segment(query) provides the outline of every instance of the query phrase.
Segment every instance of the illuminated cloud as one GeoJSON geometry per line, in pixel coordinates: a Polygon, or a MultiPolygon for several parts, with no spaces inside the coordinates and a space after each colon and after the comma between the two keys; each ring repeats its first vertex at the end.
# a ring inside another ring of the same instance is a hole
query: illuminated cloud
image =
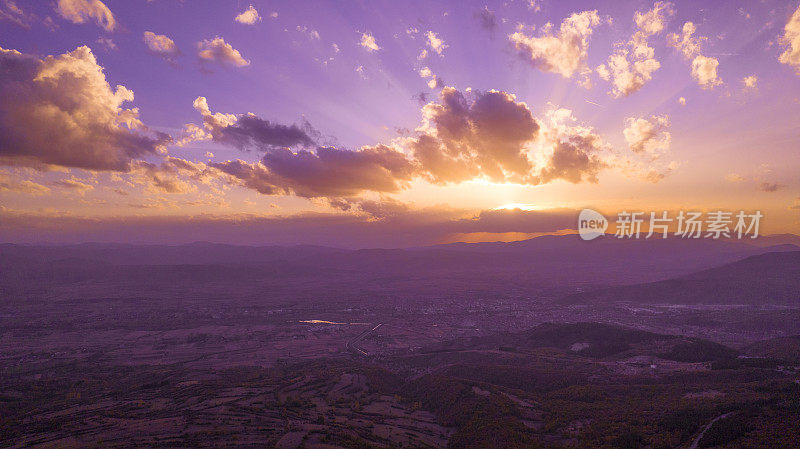
{"type": "Polygon", "coordinates": [[[601,21],[597,11],[593,10],[573,14],[562,22],[556,34],[553,29],[553,25],[549,23],[544,26],[538,37],[525,35],[521,30],[509,36],[510,41],[514,43],[517,50],[535,67],[543,71],[558,73],[567,78],[586,68],[587,50],[590,38],[594,28],[599,25],[601,21]]]}
{"type": "Polygon", "coordinates": [[[262,20],[262,19],[255,7],[251,4],[246,10],[239,14],[235,17],[235,21],[242,24],[249,25],[253,25],[262,20]]]}
{"type": "Polygon", "coordinates": [[[429,179],[436,183],[457,182],[481,176],[500,182],[513,178],[521,180],[529,174],[532,168],[524,150],[525,145],[536,137],[539,126],[527,106],[517,102],[514,96],[504,92],[494,91],[478,94],[474,101],[468,101],[464,94],[451,87],[445,87],[440,94],[440,103],[428,103],[423,108],[423,123],[419,129],[423,134],[410,144],[415,157],[419,160],[429,179]]]}
{"type": "Polygon", "coordinates": [[[670,155],[671,139],[671,134],[668,130],[670,124],[668,115],[658,116],[654,115],[648,118],[636,117],[630,117],[626,119],[623,134],[632,154],[627,156],[617,157],[614,163],[625,173],[651,183],[657,183],[681,165],[678,161],[670,161],[665,157],[670,155]]]}
{"type": "Polygon", "coordinates": [[[625,96],[637,91],[652,78],[652,74],[660,68],[660,63],[655,58],[654,49],[649,46],[648,39],[651,36],[661,32],[665,28],[667,20],[674,14],[674,4],[667,2],[656,2],[651,10],[644,13],[637,11],[634,16],[634,21],[637,26],[637,30],[623,47],[618,48],[608,59],[606,63],[597,68],[598,75],[605,80],[612,82],[613,88],[611,94],[615,97],[625,96]]]}
{"type": "Polygon", "coordinates": [[[784,30],[784,34],[781,38],[781,42],[786,48],[779,58],[780,62],[794,67],[797,72],[800,73],[800,6],[798,6],[785,26],[784,30]]]}
{"type": "Polygon", "coordinates": [[[154,164],[142,161],[138,161],[134,164],[130,174],[132,182],[137,185],[144,186],[146,192],[153,194],[183,194],[197,191],[197,184],[205,183],[207,179],[214,176],[208,172],[208,167],[202,163],[194,163],[186,160],[168,156],[161,164],[154,164]]]}
{"type": "Polygon", "coordinates": [[[686,59],[691,59],[691,73],[693,78],[697,81],[699,86],[704,89],[711,89],[718,85],[722,84],[722,80],[718,77],[717,70],[719,62],[716,58],[704,56],[701,53],[702,42],[708,38],[700,36],[695,36],[696,26],[691,22],[687,22],[683,25],[681,34],[672,33],[668,35],[668,44],[678,49],[686,59]]]}
{"type": "Polygon", "coordinates": [[[4,171],[0,170],[0,192],[13,192],[39,196],[50,193],[50,189],[45,186],[26,179],[20,179],[4,171]]]}
{"type": "Polygon", "coordinates": [[[131,159],[157,153],[168,140],[166,135],[150,133],[138,119],[138,109],[123,109],[122,103],[133,101],[134,93],[120,84],[113,91],[89,47],[83,46],[69,53],[47,57],[43,60],[12,50],[0,49],[0,97],[6,99],[0,103],[0,164],[29,166],[44,169],[51,165],[99,170],[128,171],[131,159]]]}
{"type": "Polygon", "coordinates": [[[426,34],[427,42],[428,46],[438,55],[441,56],[443,52],[448,46],[442,39],[438,37],[436,33],[432,31],[428,31],[426,34]]]}
{"type": "Polygon", "coordinates": [[[721,84],[722,83],[717,74],[717,70],[719,63],[716,58],[708,57],[701,55],[697,55],[692,62],[692,75],[693,77],[703,89],[709,89],[721,84]]]}
{"type": "Polygon", "coordinates": [[[434,89],[444,87],[444,81],[433,73],[428,67],[424,67],[418,71],[419,75],[423,78],[428,80],[427,84],[429,88],[434,89]]]}
{"type": "Polygon", "coordinates": [[[31,16],[27,14],[17,5],[15,1],[9,0],[0,0],[0,20],[8,21],[20,27],[28,29],[30,28],[31,16]]]}
{"type": "Polygon", "coordinates": [[[150,31],[145,31],[143,34],[143,40],[151,53],[160,57],[174,64],[175,59],[180,53],[180,52],[173,40],[164,35],[156,34],[150,31]]]}
{"type": "Polygon", "coordinates": [[[541,138],[534,147],[535,152],[533,156],[539,166],[538,173],[530,178],[529,184],[545,184],[559,179],[573,183],[587,182],[592,183],[598,183],[597,176],[602,169],[610,167],[610,161],[606,160],[611,147],[591,128],[578,124],[571,110],[560,108],[551,108],[545,115],[542,125],[541,138]]]}
{"type": "Polygon", "coordinates": [[[671,134],[667,131],[669,127],[669,117],[665,115],[659,116],[654,115],[649,118],[640,118],[630,117],[626,119],[626,127],[623,132],[623,134],[631,150],[635,153],[640,153],[645,152],[656,157],[669,151],[671,142],[671,134]]]}
{"type": "Polygon", "coordinates": [[[218,36],[212,39],[207,39],[197,43],[198,52],[197,54],[201,61],[211,62],[222,65],[228,65],[236,67],[241,67],[248,66],[250,62],[242,57],[239,51],[233,48],[230,44],[226,43],[222,37],[218,36]]]}
{"type": "Polygon", "coordinates": [[[679,97],[678,102],[681,106],[685,106],[687,102],[686,98],[684,97],[679,97]]]}
{"type": "Polygon", "coordinates": [[[116,27],[116,20],[109,8],[101,0],[58,0],[56,11],[65,19],[77,24],[85,23],[90,20],[96,21],[97,25],[103,28],[107,31],[113,31],[116,27]]]}
{"type": "Polygon", "coordinates": [[[51,185],[70,191],[74,192],[82,196],[89,191],[94,189],[94,186],[73,178],[68,178],[53,182],[51,185]]]}
{"type": "Polygon", "coordinates": [[[725,176],[725,180],[731,183],[739,183],[743,182],[747,179],[746,178],[736,173],[731,173],[725,176]]]}
{"type": "Polygon", "coordinates": [[[743,84],[745,89],[753,90],[757,89],[758,78],[755,74],[750,76],[744,77],[742,81],[743,84]]]}
{"type": "Polygon", "coordinates": [[[373,35],[369,33],[363,33],[361,37],[360,44],[363,47],[368,51],[371,52],[377,51],[381,49],[373,35]]]}
{"type": "Polygon", "coordinates": [[[700,36],[695,36],[696,28],[693,22],[686,22],[682,27],[682,31],[680,35],[676,33],[670,33],[668,36],[668,44],[678,49],[683,54],[686,59],[690,59],[700,53],[702,42],[708,38],[700,36]]]}

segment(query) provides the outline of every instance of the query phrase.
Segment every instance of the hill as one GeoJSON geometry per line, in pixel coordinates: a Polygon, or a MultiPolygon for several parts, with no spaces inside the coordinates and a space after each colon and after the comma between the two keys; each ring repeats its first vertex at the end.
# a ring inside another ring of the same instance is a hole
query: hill
{"type": "Polygon", "coordinates": [[[564,302],[576,304],[591,304],[615,302],[650,304],[724,304],[728,305],[745,304],[751,305],[766,304],[800,304],[800,251],[774,252],[749,257],[743,260],[684,276],[662,281],[629,286],[619,286],[566,296],[564,302]]]}

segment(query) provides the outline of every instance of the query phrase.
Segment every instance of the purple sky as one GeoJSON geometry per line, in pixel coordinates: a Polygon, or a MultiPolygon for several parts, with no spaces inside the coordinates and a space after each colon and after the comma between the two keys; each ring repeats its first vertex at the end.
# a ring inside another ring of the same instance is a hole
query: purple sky
{"type": "Polygon", "coordinates": [[[336,219],[325,243],[336,244],[338,232],[349,246],[363,226],[384,230],[370,242],[391,242],[392,234],[405,233],[408,244],[473,239],[514,239],[554,230],[552,218],[587,206],[602,210],[763,210],[767,232],[800,232],[800,12],[797,1],[721,2],[520,1],[492,2],[116,1],[64,0],[43,2],[0,0],[0,96],[0,241],[126,240],[125,220],[152,226],[152,241],[239,241],[236,223],[272,223],[282,229],[280,240],[265,229],[263,243],[316,241],[336,219]],[[480,218],[482,211],[509,210],[509,203],[536,213],[521,222],[516,215],[501,228],[459,228],[460,220],[480,218]],[[291,233],[299,219],[315,231],[291,233]],[[179,231],[191,222],[191,236],[179,231]]]}

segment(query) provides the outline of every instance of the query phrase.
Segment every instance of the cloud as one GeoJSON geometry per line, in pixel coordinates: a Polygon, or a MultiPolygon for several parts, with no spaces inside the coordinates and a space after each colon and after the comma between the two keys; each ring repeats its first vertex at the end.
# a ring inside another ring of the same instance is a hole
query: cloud
{"type": "Polygon", "coordinates": [[[686,98],[684,97],[679,97],[678,102],[681,106],[685,106],[687,102],[686,98]]]}
{"type": "Polygon", "coordinates": [[[742,82],[743,84],[745,89],[753,90],[757,89],[758,76],[754,75],[743,77],[742,82]]]}
{"type": "Polygon", "coordinates": [[[27,180],[21,180],[3,171],[0,171],[0,192],[14,192],[28,194],[36,196],[44,195],[49,193],[50,189],[43,185],[27,180]]]}
{"type": "Polygon", "coordinates": [[[599,157],[592,154],[597,149],[594,138],[573,137],[569,139],[557,142],[551,158],[549,164],[542,169],[538,179],[542,183],[548,183],[557,179],[562,179],[572,183],[579,183],[583,181],[594,183],[598,182],[597,175],[601,169],[606,167],[599,157]]]}
{"type": "Polygon", "coordinates": [[[211,113],[206,97],[196,97],[193,105],[196,110],[201,113],[203,120],[202,128],[190,123],[185,126],[183,139],[179,142],[184,145],[192,141],[212,139],[217,142],[235,147],[242,150],[254,148],[265,151],[275,148],[306,147],[314,147],[315,141],[308,133],[317,133],[306,123],[303,128],[293,125],[284,125],[270,122],[250,113],[240,115],[221,113],[211,113]]]}
{"type": "Polygon", "coordinates": [[[235,21],[242,24],[249,25],[253,25],[262,20],[262,19],[255,7],[251,4],[246,10],[239,14],[235,17],[235,21]]]}
{"type": "Polygon", "coordinates": [[[704,56],[701,53],[702,42],[708,38],[700,36],[695,36],[696,26],[691,22],[687,22],[683,25],[681,34],[672,33],[667,36],[668,44],[678,49],[686,59],[691,59],[691,73],[693,78],[697,81],[699,86],[704,89],[711,89],[718,85],[722,84],[722,80],[718,77],[717,70],[719,62],[716,58],[704,56]]]}
{"type": "Polygon", "coordinates": [[[89,191],[94,189],[94,186],[73,178],[69,179],[64,179],[51,183],[51,185],[63,188],[64,189],[72,191],[82,196],[89,191]]]}
{"type": "Polygon", "coordinates": [[[441,78],[437,76],[426,66],[419,70],[419,75],[424,79],[428,79],[427,84],[429,88],[433,89],[440,88],[444,87],[444,82],[441,78]]]}
{"type": "Polygon", "coordinates": [[[648,36],[657,34],[663,31],[669,18],[675,14],[674,4],[663,1],[656,1],[652,9],[644,13],[637,11],[634,15],[634,20],[640,32],[648,36]]]}
{"type": "Polygon", "coordinates": [[[775,192],[786,187],[784,184],[777,183],[771,182],[763,182],[758,185],[758,190],[770,193],[775,192]]]}
{"type": "Polygon", "coordinates": [[[17,5],[15,1],[9,0],[0,0],[0,20],[8,21],[23,28],[29,29],[32,16],[27,14],[17,5]]]}
{"type": "Polygon", "coordinates": [[[717,70],[719,63],[716,58],[708,57],[701,55],[697,55],[692,62],[692,75],[693,77],[703,89],[710,89],[722,83],[717,74],[717,70]]]}
{"type": "Polygon", "coordinates": [[[626,96],[637,91],[652,78],[652,74],[660,68],[660,63],[655,58],[654,49],[649,46],[648,39],[651,36],[661,32],[665,27],[667,21],[675,12],[673,3],[659,1],[654,4],[652,9],[644,13],[637,11],[633,17],[638,29],[624,47],[617,49],[608,59],[606,63],[597,68],[598,75],[606,81],[611,81],[613,86],[611,93],[614,97],[626,96]]]}
{"type": "Polygon", "coordinates": [[[526,2],[529,10],[531,10],[534,12],[540,12],[541,10],[541,0],[529,0],[526,2]]]}
{"type": "MultiPolygon", "coordinates": [[[[497,233],[544,233],[574,228],[577,221],[577,211],[565,209],[528,211],[516,210],[486,210],[482,211],[442,208],[409,209],[400,204],[383,202],[362,203],[363,208],[377,214],[378,219],[373,214],[313,213],[273,216],[260,216],[247,214],[180,216],[173,215],[114,217],[101,219],[38,213],[25,213],[0,207],[0,232],[8,241],[29,242],[51,241],[61,243],[84,242],[86,235],[91,235],[94,242],[118,242],[123,235],[128,242],[170,244],[189,243],[199,240],[252,245],[277,244],[283,245],[310,244],[356,248],[390,248],[423,246],[457,240],[462,242],[469,234],[488,233],[491,240],[498,240],[497,233]],[[230,232],[233,225],[237,232],[230,232]]],[[[149,201],[138,204],[143,207],[164,208],[163,201],[149,201]]]]}
{"type": "Polygon", "coordinates": [[[781,43],[786,49],[779,57],[780,62],[794,67],[796,71],[800,74],[800,6],[797,7],[784,28],[784,35],[780,38],[781,43]]]}
{"type": "Polygon", "coordinates": [[[69,53],[47,57],[43,60],[12,50],[0,49],[0,97],[5,98],[0,104],[0,164],[30,166],[42,169],[51,166],[73,167],[97,170],[127,171],[132,158],[156,154],[168,140],[167,135],[151,132],[139,121],[137,108],[125,109],[121,105],[134,100],[133,92],[121,85],[112,90],[89,47],[82,46],[69,53]]]}
{"type": "Polygon", "coordinates": [[[558,73],[567,78],[586,68],[587,50],[590,38],[594,28],[599,25],[601,21],[597,11],[593,10],[572,14],[562,22],[557,33],[554,33],[552,23],[546,24],[538,37],[527,36],[521,30],[508,36],[510,40],[521,54],[535,67],[543,71],[558,73]]]}
{"type": "Polygon", "coordinates": [[[96,42],[105,48],[107,51],[112,50],[117,50],[117,46],[115,42],[111,39],[109,38],[101,37],[99,38],[98,38],[96,42]]]}
{"type": "MultiPolygon", "coordinates": [[[[561,180],[574,183],[597,182],[599,172],[616,164],[609,144],[590,127],[579,125],[570,110],[553,108],[547,112],[544,119],[536,119],[527,105],[508,93],[500,91],[480,92],[469,90],[465,93],[445,86],[437,99],[422,107],[422,122],[412,134],[397,139],[388,145],[380,144],[353,150],[317,146],[313,137],[317,133],[305,123],[302,127],[271,123],[252,114],[238,115],[212,112],[203,96],[195,100],[194,106],[203,116],[203,126],[186,125],[191,138],[208,139],[242,149],[254,148],[265,152],[259,161],[231,160],[209,164],[209,169],[217,171],[229,181],[268,195],[294,195],[310,198],[324,197],[335,201],[339,207],[351,207],[355,198],[368,192],[391,193],[407,188],[412,180],[422,179],[438,185],[478,179],[501,183],[536,185],[561,180]]],[[[422,76],[434,76],[424,67],[421,71],[422,76]]],[[[648,141],[639,145],[649,149],[652,144],[648,141]]]]}
{"type": "Polygon", "coordinates": [[[442,39],[438,37],[436,33],[432,31],[428,31],[426,34],[427,42],[428,46],[438,55],[441,56],[443,52],[448,46],[442,39]]]}
{"type": "Polygon", "coordinates": [[[669,127],[669,117],[665,115],[661,116],[652,115],[649,119],[630,117],[626,119],[626,128],[624,129],[623,134],[631,150],[635,153],[647,153],[656,157],[669,151],[671,142],[671,134],[667,131],[669,127]]]}
{"type": "Polygon", "coordinates": [[[310,40],[320,40],[320,35],[318,31],[313,29],[311,29],[306,26],[298,26],[300,25],[296,26],[296,31],[297,31],[305,35],[310,40]]]}
{"type": "Polygon", "coordinates": [[[451,87],[445,87],[440,94],[440,103],[428,103],[423,108],[423,124],[420,128],[423,134],[410,145],[414,155],[425,169],[428,177],[434,182],[441,183],[462,181],[482,175],[496,181],[504,181],[510,178],[524,178],[530,173],[531,165],[524,150],[525,145],[536,137],[539,126],[526,104],[515,102],[515,97],[504,92],[494,91],[480,94],[471,102],[460,92],[451,87]]]}
{"type": "Polygon", "coordinates": [[[360,44],[363,47],[368,51],[371,52],[377,51],[381,49],[373,35],[369,33],[363,33],[361,37],[360,44]]]}
{"type": "Polygon", "coordinates": [[[174,41],[165,35],[156,34],[150,31],[145,31],[143,34],[143,40],[151,53],[160,57],[169,62],[174,63],[176,58],[180,53],[180,52],[174,41]]]}
{"type": "Polygon", "coordinates": [[[619,167],[626,174],[648,182],[657,183],[673,171],[680,167],[681,163],[676,161],[665,158],[671,154],[671,134],[668,130],[670,124],[668,115],[654,115],[648,118],[644,117],[630,117],[626,119],[623,134],[632,153],[630,155],[616,156],[613,160],[613,164],[619,167]]]}
{"type": "Polygon", "coordinates": [[[670,33],[667,37],[669,45],[675,47],[683,54],[686,59],[690,59],[700,53],[702,44],[708,38],[700,36],[693,36],[696,31],[696,27],[693,22],[685,22],[682,27],[682,31],[680,35],[676,33],[670,33]]]}
{"type": "Polygon", "coordinates": [[[58,0],[56,11],[65,19],[77,24],[81,24],[93,19],[98,25],[108,31],[113,31],[116,27],[116,21],[114,16],[108,7],[101,0],[58,0]]]}
{"type": "Polygon", "coordinates": [[[314,152],[303,150],[296,152],[286,149],[271,150],[259,162],[251,163],[240,160],[212,163],[211,166],[237,179],[245,186],[267,195],[286,194],[292,193],[302,197],[347,197],[361,194],[366,191],[385,192],[395,192],[401,189],[404,183],[412,179],[416,170],[413,164],[401,153],[392,148],[382,145],[352,151],[328,147],[320,147],[314,152]]]}
{"type": "Polygon", "coordinates": [[[560,179],[573,183],[587,182],[592,183],[598,182],[597,176],[601,170],[611,166],[611,161],[607,157],[610,152],[610,146],[592,128],[576,124],[576,119],[571,110],[552,107],[546,114],[546,119],[542,121],[542,138],[536,143],[533,156],[540,168],[538,174],[531,177],[529,184],[540,184],[547,183],[560,179]]]}
{"type": "Polygon", "coordinates": [[[228,65],[238,67],[242,67],[250,65],[250,61],[243,58],[239,51],[233,48],[230,44],[226,43],[222,37],[218,36],[212,39],[207,39],[197,43],[198,52],[197,54],[201,61],[207,61],[222,65],[228,65]]]}
{"type": "Polygon", "coordinates": [[[203,163],[196,163],[173,157],[167,157],[161,164],[154,164],[143,161],[137,161],[131,173],[132,183],[144,186],[146,192],[153,194],[163,193],[170,194],[182,194],[197,191],[197,182],[204,183],[215,177],[209,171],[207,165],[203,163]],[[183,178],[191,178],[191,182],[183,178]]]}
{"type": "Polygon", "coordinates": [[[730,173],[725,176],[725,180],[731,183],[739,183],[743,182],[747,179],[746,178],[739,174],[735,173],[730,173]]]}
{"type": "Polygon", "coordinates": [[[483,6],[485,7],[475,12],[474,16],[479,22],[481,27],[485,30],[493,33],[497,26],[496,18],[494,12],[489,10],[487,6],[483,6]]]}
{"type": "Polygon", "coordinates": [[[418,162],[421,175],[430,181],[439,184],[455,183],[473,179],[486,179],[493,182],[509,182],[532,185],[547,183],[559,179],[571,182],[596,182],[598,172],[607,166],[600,155],[607,149],[605,142],[589,128],[572,124],[575,120],[570,110],[555,109],[548,112],[545,120],[537,120],[525,103],[517,102],[514,96],[503,91],[467,92],[471,99],[451,87],[445,87],[440,94],[439,103],[431,102],[423,107],[423,123],[417,130],[420,134],[404,143],[418,162]]]}

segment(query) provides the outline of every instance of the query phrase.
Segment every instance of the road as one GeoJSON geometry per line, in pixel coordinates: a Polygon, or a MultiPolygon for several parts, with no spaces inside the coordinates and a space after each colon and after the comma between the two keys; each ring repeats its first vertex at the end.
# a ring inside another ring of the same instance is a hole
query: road
{"type": "Polygon", "coordinates": [[[729,412],[716,417],[704,427],[698,436],[694,439],[692,444],[688,449],[697,449],[699,443],[702,438],[707,431],[712,427],[714,423],[731,415],[734,412],[729,412]]]}
{"type": "Polygon", "coordinates": [[[369,329],[363,332],[353,339],[347,342],[346,346],[347,350],[353,352],[358,355],[369,356],[369,353],[356,345],[360,341],[367,337],[371,333],[380,328],[385,323],[380,323],[369,329]]]}

